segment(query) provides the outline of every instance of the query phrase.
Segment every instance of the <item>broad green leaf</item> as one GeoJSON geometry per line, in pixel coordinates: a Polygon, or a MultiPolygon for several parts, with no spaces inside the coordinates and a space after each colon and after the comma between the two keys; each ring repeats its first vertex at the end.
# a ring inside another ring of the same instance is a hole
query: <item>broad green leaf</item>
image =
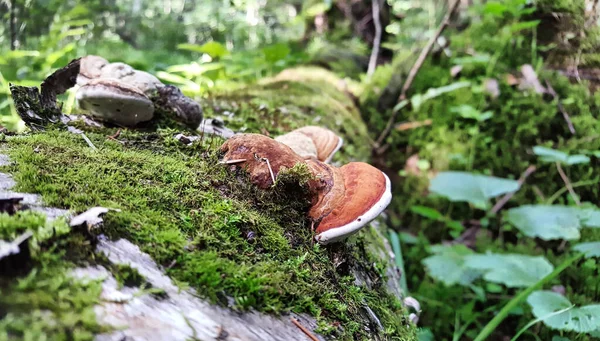
{"type": "Polygon", "coordinates": [[[534,154],[540,156],[540,160],[544,162],[558,162],[562,163],[566,165],[572,165],[582,163],[590,163],[590,157],[580,154],[574,155],[570,155],[564,152],[557,150],[541,146],[535,146],[533,149],[534,154]]]}
{"type": "Polygon", "coordinates": [[[287,57],[290,54],[291,50],[287,44],[280,43],[266,47],[262,49],[266,61],[272,64],[287,57]]]}
{"type": "Polygon", "coordinates": [[[436,210],[432,208],[423,206],[420,206],[416,205],[418,206],[413,206],[409,209],[413,212],[422,216],[430,219],[437,220],[443,217],[441,213],[436,210]]]}
{"type": "Polygon", "coordinates": [[[546,258],[538,256],[531,256],[515,254],[487,254],[483,255],[469,255],[465,257],[465,267],[472,269],[479,270],[484,272],[484,279],[488,281],[505,285],[508,287],[527,287],[534,284],[541,279],[553,271],[553,266],[546,258]]]}
{"type": "Polygon", "coordinates": [[[210,41],[202,45],[192,44],[180,44],[176,47],[179,49],[192,51],[201,53],[205,53],[209,55],[213,58],[219,58],[229,54],[229,52],[226,47],[222,44],[214,41],[210,41]]]}
{"type": "Polygon", "coordinates": [[[580,237],[580,229],[584,227],[595,228],[600,228],[600,211],[597,207],[591,208],[582,208],[574,206],[550,205],[525,205],[507,210],[506,215],[507,221],[519,229],[521,232],[530,237],[538,237],[545,240],[559,239],[576,240],[580,237]]]}
{"type": "Polygon", "coordinates": [[[573,250],[579,251],[580,252],[584,254],[586,258],[596,257],[600,257],[600,241],[598,242],[592,242],[580,243],[573,246],[573,250]]]}
{"type": "Polygon", "coordinates": [[[464,266],[465,260],[465,256],[473,254],[473,251],[461,244],[450,246],[437,245],[431,248],[434,255],[426,258],[422,261],[427,270],[427,273],[433,278],[449,286],[455,284],[468,285],[480,276],[480,272],[469,269],[464,266]]]}
{"type": "Polygon", "coordinates": [[[469,202],[479,207],[487,207],[488,199],[507,193],[516,191],[521,187],[517,181],[490,176],[476,174],[465,172],[449,171],[447,172],[440,172],[430,183],[429,191],[446,197],[450,200],[456,202],[464,201],[469,202]]]}
{"type": "Polygon", "coordinates": [[[519,229],[524,234],[529,237],[538,237],[544,240],[560,239],[571,240],[576,240],[580,238],[580,231],[581,227],[580,212],[578,208],[574,207],[554,205],[526,205],[507,210],[506,215],[507,221],[519,229]]]}
{"type": "Polygon", "coordinates": [[[593,304],[579,307],[569,308],[574,305],[566,298],[558,293],[550,291],[534,291],[527,299],[528,304],[531,306],[533,315],[537,318],[541,318],[545,325],[553,329],[571,331],[579,333],[587,333],[597,331],[600,327],[600,304],[593,304]],[[563,312],[546,318],[544,317],[563,309],[568,309],[563,312]]]}

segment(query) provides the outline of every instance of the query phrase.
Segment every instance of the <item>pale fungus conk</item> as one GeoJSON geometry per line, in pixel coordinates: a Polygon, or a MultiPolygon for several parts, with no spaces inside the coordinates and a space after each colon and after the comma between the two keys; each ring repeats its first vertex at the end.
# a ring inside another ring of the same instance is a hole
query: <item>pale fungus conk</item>
{"type": "Polygon", "coordinates": [[[378,169],[366,163],[360,162],[352,162],[338,168],[312,158],[306,159],[296,153],[289,147],[275,140],[261,134],[240,134],[232,137],[222,145],[221,151],[225,153],[222,163],[229,164],[244,168],[249,174],[252,182],[260,188],[268,188],[273,184],[279,172],[283,167],[290,168],[299,163],[306,163],[314,176],[314,180],[309,183],[313,197],[312,204],[308,214],[314,224],[315,238],[320,244],[328,244],[342,240],[357,232],[373,220],[389,205],[392,196],[390,179],[378,169]]]}
{"type": "Polygon", "coordinates": [[[81,86],[75,94],[81,108],[89,112],[93,116],[123,126],[133,126],[139,123],[152,119],[154,111],[154,106],[151,100],[142,92],[138,89],[134,87],[115,79],[107,79],[100,78],[87,81],[85,85],[81,86]]]}
{"type": "Polygon", "coordinates": [[[314,158],[322,162],[329,163],[336,152],[340,149],[343,144],[343,139],[337,135],[332,131],[328,129],[316,126],[306,126],[275,138],[276,140],[287,145],[303,158],[308,159],[314,158]]]}
{"type": "Polygon", "coordinates": [[[104,58],[93,55],[88,55],[80,59],[80,68],[76,83],[81,87],[77,90],[76,97],[81,108],[85,110],[92,116],[101,120],[123,126],[131,127],[154,118],[154,114],[159,111],[165,112],[176,120],[193,129],[197,129],[203,117],[202,108],[198,103],[184,95],[177,87],[164,84],[152,74],[135,69],[129,65],[120,62],[110,63],[104,58]]]}

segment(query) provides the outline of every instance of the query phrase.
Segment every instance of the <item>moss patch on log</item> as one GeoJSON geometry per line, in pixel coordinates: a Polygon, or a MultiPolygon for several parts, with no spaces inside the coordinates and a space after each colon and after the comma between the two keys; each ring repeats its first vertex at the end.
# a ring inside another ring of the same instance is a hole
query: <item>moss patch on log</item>
{"type": "MultiPolygon", "coordinates": [[[[222,90],[212,94],[204,101],[205,116],[210,117],[221,116],[228,127],[236,131],[269,135],[274,137],[305,125],[317,125],[325,127],[344,137],[344,146],[334,157],[334,162],[346,162],[352,160],[363,161],[369,159],[372,140],[350,95],[344,92],[345,87],[340,79],[330,72],[317,67],[300,67],[287,70],[272,78],[263,80],[257,84],[239,89],[227,91],[222,90]]],[[[358,90],[356,84],[348,80],[347,86],[349,92],[358,90]]]]}

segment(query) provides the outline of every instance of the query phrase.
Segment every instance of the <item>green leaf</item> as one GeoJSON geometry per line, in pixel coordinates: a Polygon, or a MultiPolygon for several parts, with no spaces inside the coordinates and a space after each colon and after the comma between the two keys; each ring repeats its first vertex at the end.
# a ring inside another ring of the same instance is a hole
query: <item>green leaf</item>
{"type": "Polygon", "coordinates": [[[493,112],[491,111],[482,112],[473,107],[469,105],[462,105],[454,107],[449,110],[454,113],[458,113],[462,118],[470,119],[474,119],[480,122],[487,120],[493,116],[493,112]]]}
{"type": "Polygon", "coordinates": [[[507,221],[519,229],[524,234],[529,237],[538,237],[544,240],[560,239],[571,240],[576,240],[580,238],[580,230],[582,226],[580,218],[581,213],[578,208],[574,207],[554,205],[525,205],[507,210],[506,215],[507,221]]]}
{"type": "Polygon", "coordinates": [[[492,57],[488,54],[477,54],[473,56],[460,57],[454,58],[452,60],[455,65],[481,64],[485,64],[490,62],[491,58],[492,57]]]}
{"type": "Polygon", "coordinates": [[[309,17],[313,17],[320,14],[327,12],[330,8],[332,3],[323,1],[323,2],[318,3],[311,6],[305,10],[306,16],[309,17]]]}
{"type": "Polygon", "coordinates": [[[480,272],[469,269],[464,266],[465,260],[465,256],[473,254],[473,251],[461,244],[450,246],[441,246],[443,245],[432,246],[431,250],[435,254],[426,258],[422,261],[427,270],[428,274],[433,278],[444,283],[446,285],[450,286],[455,284],[468,285],[480,276],[480,272]]]}
{"type": "Polygon", "coordinates": [[[501,3],[496,1],[487,2],[483,10],[483,13],[486,14],[500,17],[504,15],[505,12],[509,11],[508,7],[501,3]]]}
{"type": "Polygon", "coordinates": [[[528,21],[515,23],[510,26],[510,31],[513,33],[523,30],[537,27],[541,21],[539,20],[535,20],[531,21],[528,21]]]}
{"type": "Polygon", "coordinates": [[[600,257],[600,241],[596,242],[592,242],[580,243],[573,246],[573,250],[579,251],[580,252],[584,254],[586,258],[599,257],[600,257]]]}
{"type": "Polygon", "coordinates": [[[178,50],[179,49],[192,51],[194,52],[205,53],[214,58],[219,58],[229,54],[229,52],[226,47],[222,44],[214,41],[210,41],[202,45],[192,44],[181,44],[177,45],[178,50]]]}
{"type": "Polygon", "coordinates": [[[588,156],[580,154],[574,155],[570,155],[564,152],[557,150],[541,146],[535,146],[533,149],[534,154],[540,156],[540,160],[544,162],[558,162],[562,163],[566,165],[570,165],[582,163],[589,163],[590,159],[588,156]]]}
{"type": "Polygon", "coordinates": [[[584,227],[593,228],[600,228],[600,211],[597,207],[587,208],[582,208],[574,206],[550,205],[525,205],[507,210],[506,215],[507,221],[519,229],[521,232],[530,237],[538,237],[545,240],[559,239],[576,240],[580,238],[580,229],[584,227]]]}
{"type": "Polygon", "coordinates": [[[417,94],[411,97],[411,103],[414,110],[416,110],[426,101],[438,97],[442,95],[471,85],[471,82],[467,81],[460,81],[462,82],[457,82],[444,86],[437,88],[429,88],[425,94],[417,94]]]}
{"type": "Polygon", "coordinates": [[[415,205],[417,206],[412,206],[410,209],[412,212],[422,216],[433,220],[437,220],[443,217],[443,215],[438,211],[434,209],[429,207],[421,206],[415,205]]]}
{"type": "Polygon", "coordinates": [[[465,266],[472,269],[479,270],[484,272],[484,279],[491,282],[502,284],[508,287],[527,287],[534,284],[553,271],[553,266],[546,258],[539,256],[531,256],[515,254],[486,254],[484,255],[470,255],[465,257],[465,266]]]}
{"type": "Polygon", "coordinates": [[[265,60],[270,63],[273,64],[280,60],[284,59],[290,54],[291,50],[287,44],[280,43],[263,48],[262,51],[265,57],[265,60]]]}
{"type": "Polygon", "coordinates": [[[533,315],[537,318],[542,319],[543,323],[550,328],[558,330],[573,331],[579,333],[588,333],[600,329],[600,304],[594,304],[568,309],[574,305],[565,297],[557,293],[550,291],[534,291],[527,299],[527,303],[531,306],[533,315]],[[561,310],[569,309],[561,313],[546,318],[546,316],[561,310]]]}
{"type": "Polygon", "coordinates": [[[506,193],[517,191],[520,187],[518,181],[476,174],[465,172],[449,171],[447,172],[440,172],[430,183],[429,191],[443,196],[454,202],[458,202],[465,201],[471,203],[480,208],[487,207],[488,201],[490,199],[506,193]]]}

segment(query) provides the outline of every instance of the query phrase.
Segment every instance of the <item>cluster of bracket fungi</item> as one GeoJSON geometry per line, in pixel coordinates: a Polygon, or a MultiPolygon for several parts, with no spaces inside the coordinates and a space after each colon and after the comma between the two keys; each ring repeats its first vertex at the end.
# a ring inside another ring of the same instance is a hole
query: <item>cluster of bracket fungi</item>
{"type": "Polygon", "coordinates": [[[330,130],[315,126],[306,126],[273,139],[267,136],[258,134],[235,134],[220,147],[224,155],[221,163],[243,168],[249,173],[250,181],[260,188],[268,188],[274,184],[277,176],[282,170],[291,168],[300,163],[305,163],[313,175],[313,180],[308,183],[313,195],[308,215],[312,222],[316,241],[322,244],[327,244],[342,240],[357,232],[377,217],[389,205],[392,196],[390,180],[383,172],[367,163],[361,162],[351,162],[340,167],[336,167],[328,164],[333,155],[341,146],[343,141],[330,130]]]}
{"type": "MultiPolygon", "coordinates": [[[[344,140],[329,129],[315,126],[306,126],[275,138],[257,134],[234,134],[220,147],[225,156],[221,162],[236,167],[242,167],[249,173],[251,181],[260,188],[267,188],[275,184],[278,174],[285,169],[290,169],[300,163],[306,164],[314,177],[309,183],[311,197],[311,207],[308,214],[312,222],[316,240],[323,245],[342,240],[355,233],[372,221],[389,205],[392,196],[390,180],[382,171],[364,162],[351,162],[340,167],[336,167],[329,164],[333,156],[342,146],[344,140]]],[[[41,97],[37,89],[10,85],[19,114],[28,125],[33,127],[57,121],[57,117],[62,115],[56,103],[56,95],[77,84],[76,97],[80,107],[93,117],[120,126],[131,127],[152,120],[157,109],[167,109],[174,114],[174,119],[196,130],[203,117],[202,110],[199,104],[183,95],[177,87],[163,84],[154,76],[146,72],[136,70],[124,63],[110,63],[102,57],[91,55],[75,60],[46,79],[42,85],[41,97]],[[37,102],[43,102],[41,107],[34,107],[37,102]]]]}

